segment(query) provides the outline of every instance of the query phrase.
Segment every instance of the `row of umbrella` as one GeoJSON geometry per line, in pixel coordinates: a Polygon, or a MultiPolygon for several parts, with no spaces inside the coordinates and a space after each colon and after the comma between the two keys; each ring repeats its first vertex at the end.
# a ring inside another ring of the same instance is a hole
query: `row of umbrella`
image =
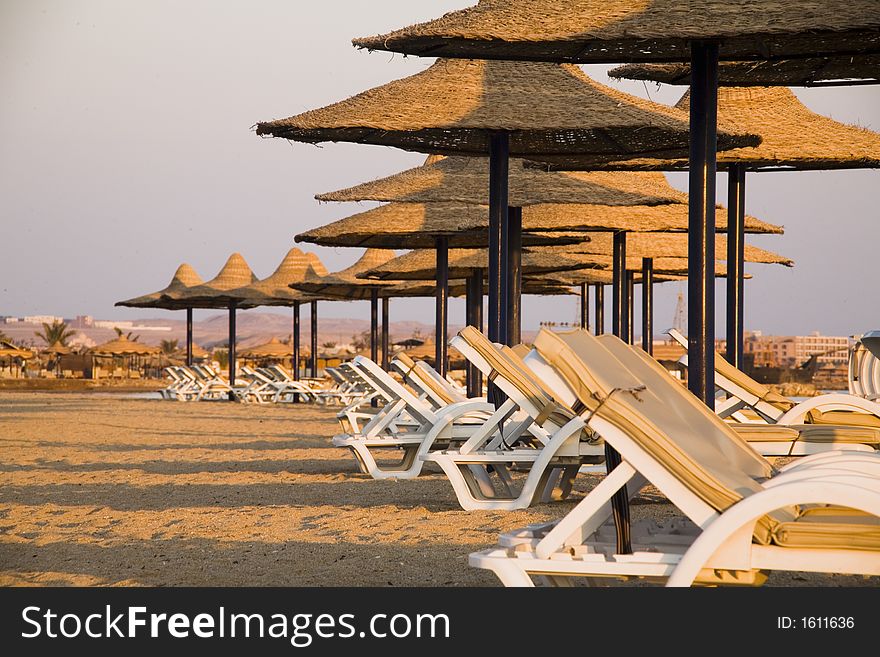
{"type": "MultiPolygon", "coordinates": [[[[874,0],[856,0],[842,4],[829,0],[815,0],[807,5],[776,0],[745,3],[710,0],[632,2],[628,0],[578,0],[562,3],[546,0],[481,0],[476,6],[447,14],[434,21],[353,42],[359,47],[441,58],[425,72],[367,91],[343,102],[286,119],[258,124],[257,133],[305,142],[344,141],[385,145],[423,152],[488,157],[488,220],[489,338],[509,343],[514,336],[507,314],[515,302],[523,213],[509,202],[510,155],[518,156],[563,169],[633,168],[632,159],[687,160],[689,175],[688,224],[689,389],[708,405],[714,400],[716,173],[718,151],[757,147],[761,142],[760,131],[750,132],[718,121],[719,62],[774,62],[785,60],[825,59],[849,76],[848,57],[880,54],[880,5],[874,0]],[[602,87],[582,74],[572,63],[690,63],[688,111],[660,106],[602,87]]],[[[729,261],[735,268],[727,316],[741,317],[745,166],[736,163],[729,177],[729,261]]],[[[614,280],[615,333],[624,336],[625,264],[625,232],[617,231],[614,240],[614,280]]],[[[630,552],[629,517],[625,491],[613,498],[618,553],[630,552]]],[[[448,241],[437,239],[437,287],[445,285],[448,241]]],[[[606,446],[606,464],[610,471],[619,464],[619,455],[606,446]]]]}

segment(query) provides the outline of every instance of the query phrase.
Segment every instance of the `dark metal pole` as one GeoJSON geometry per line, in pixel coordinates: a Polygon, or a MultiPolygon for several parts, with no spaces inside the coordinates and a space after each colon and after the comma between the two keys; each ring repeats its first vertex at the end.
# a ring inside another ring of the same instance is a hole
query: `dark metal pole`
{"type": "Polygon", "coordinates": [[[580,286],[580,319],[579,324],[581,329],[586,330],[589,328],[589,287],[587,283],[582,283],[580,286]]]}
{"type": "Polygon", "coordinates": [[[605,321],[604,316],[605,305],[604,298],[604,284],[596,284],[595,289],[595,335],[600,335],[604,334],[605,321]]]}
{"type": "Polygon", "coordinates": [[[727,306],[726,329],[727,345],[726,356],[728,361],[736,367],[741,369],[743,365],[744,333],[744,246],[745,198],[745,167],[741,163],[730,166],[728,174],[728,217],[727,248],[727,306]]]}
{"type": "Polygon", "coordinates": [[[623,340],[627,340],[628,334],[626,323],[627,310],[626,291],[626,231],[614,232],[613,241],[613,265],[612,302],[612,333],[623,340]]]}
{"type": "Polygon", "coordinates": [[[300,322],[300,301],[293,301],[293,324],[292,345],[293,367],[293,376],[294,380],[300,380],[300,335],[301,331],[300,322]]]}
{"type": "Polygon", "coordinates": [[[653,286],[654,282],[653,269],[653,258],[642,258],[642,348],[648,355],[653,355],[653,286]]]}
{"type": "Polygon", "coordinates": [[[381,309],[382,319],[381,346],[382,356],[382,366],[384,370],[390,371],[390,327],[389,323],[390,313],[390,297],[383,297],[382,302],[382,311],[381,309]]]}
{"type": "Polygon", "coordinates": [[[628,344],[634,344],[634,271],[627,271],[626,274],[626,325],[626,340],[628,344]]]}
{"type": "Polygon", "coordinates": [[[374,287],[370,289],[370,357],[373,362],[377,363],[379,358],[378,353],[379,343],[378,326],[378,289],[374,287]]]}
{"type": "MultiPolygon", "coordinates": [[[[509,136],[507,132],[498,131],[490,133],[489,148],[489,209],[488,262],[489,266],[488,277],[488,338],[494,342],[502,342],[504,329],[501,319],[502,295],[501,297],[503,275],[502,268],[502,227],[507,224],[508,204],[509,136]]],[[[488,399],[494,402],[496,398],[495,386],[490,383],[488,389],[488,399]]]]}
{"type": "Polygon", "coordinates": [[[436,307],[435,330],[435,369],[444,377],[447,372],[447,345],[448,337],[447,333],[448,313],[448,237],[438,237],[435,242],[436,246],[436,307]]]}
{"type": "MultiPolygon", "coordinates": [[[[466,321],[467,325],[472,326],[482,331],[483,280],[483,269],[475,269],[467,279],[466,302],[467,308],[466,321]]],[[[469,362],[467,366],[467,395],[472,398],[481,396],[482,390],[481,372],[476,366],[469,362]]]]}
{"type": "MultiPolygon", "coordinates": [[[[228,378],[230,385],[234,387],[235,383],[236,365],[236,303],[230,303],[228,310],[228,372],[229,370],[228,378]]],[[[234,393],[230,390],[228,397],[230,401],[236,400],[234,393]]]]}
{"type": "Polygon", "coordinates": [[[186,308],[186,364],[188,367],[193,365],[193,308],[186,308]]]}
{"type": "Polygon", "coordinates": [[[311,349],[310,362],[311,376],[316,379],[318,375],[318,337],[317,333],[318,329],[318,308],[317,301],[312,301],[310,305],[310,339],[311,349]]]}
{"type": "Polygon", "coordinates": [[[511,346],[521,343],[522,259],[522,207],[509,207],[508,212],[507,228],[502,239],[505,254],[504,263],[506,267],[506,287],[505,294],[506,298],[505,319],[505,343],[511,346]]]}
{"type": "Polygon", "coordinates": [[[714,397],[714,343],[715,339],[714,312],[715,238],[715,189],[717,129],[718,44],[694,41],[691,52],[690,136],[689,184],[688,307],[688,333],[689,347],[688,388],[704,402],[712,408],[714,397]]]}
{"type": "MultiPolygon", "coordinates": [[[[626,231],[614,232],[613,241],[613,300],[612,304],[613,322],[613,334],[624,341],[628,339],[628,330],[626,324],[627,313],[626,282],[626,231]]],[[[625,487],[612,496],[612,509],[616,530],[617,552],[622,554],[631,553],[631,547],[628,495],[625,487]]],[[[611,473],[621,462],[620,454],[606,441],[604,450],[605,454],[606,472],[611,473]]]]}

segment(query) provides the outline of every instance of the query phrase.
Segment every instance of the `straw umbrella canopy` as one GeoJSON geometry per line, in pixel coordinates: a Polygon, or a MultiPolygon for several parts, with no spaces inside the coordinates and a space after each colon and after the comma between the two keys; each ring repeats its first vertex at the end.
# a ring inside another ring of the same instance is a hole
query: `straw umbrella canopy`
{"type": "MultiPolygon", "coordinates": [[[[781,87],[722,87],[718,93],[718,114],[728,124],[761,133],[763,140],[758,147],[737,149],[718,154],[718,167],[728,170],[728,197],[734,230],[727,259],[734,271],[728,282],[728,314],[727,319],[728,343],[727,358],[736,366],[741,366],[743,354],[743,287],[741,274],[743,270],[742,245],[744,241],[738,225],[745,206],[745,180],[747,171],[848,169],[853,168],[877,168],[880,164],[880,134],[859,127],[843,124],[811,111],[800,102],[791,90],[781,87]]],[[[630,168],[666,169],[687,168],[687,161],[638,159],[624,163],[630,168]]],[[[690,107],[690,92],[683,95],[677,106],[684,110],[690,107]]]]}
{"type": "Polygon", "coordinates": [[[293,365],[293,377],[298,380],[299,376],[300,342],[300,309],[302,303],[312,303],[312,314],[316,316],[316,304],[322,298],[293,290],[288,286],[293,282],[326,275],[327,271],[320,259],[313,253],[306,253],[295,247],[290,249],[274,272],[270,276],[255,283],[219,294],[217,298],[224,298],[234,303],[240,308],[253,308],[261,306],[292,306],[292,337],[291,354],[293,365]]]}
{"type": "Polygon", "coordinates": [[[353,40],[358,47],[426,56],[589,63],[689,62],[694,73],[691,86],[696,101],[691,108],[690,180],[693,248],[689,282],[691,350],[689,388],[707,404],[714,398],[714,287],[711,280],[712,201],[715,191],[716,93],[719,61],[763,61],[880,54],[880,4],[874,0],[854,0],[845,4],[832,0],[811,0],[808,4],[779,0],[744,3],[711,0],[655,0],[635,3],[630,0],[575,0],[563,4],[552,0],[481,0],[475,7],[449,13],[438,19],[382,35],[353,40]]]}
{"type": "Polygon", "coordinates": [[[574,0],[563,4],[552,0],[480,0],[476,6],[448,13],[441,18],[385,34],[352,40],[355,46],[375,50],[385,50],[420,56],[555,61],[594,63],[689,61],[693,41],[718,41],[720,59],[725,61],[768,60],[822,56],[837,53],[875,53],[880,51],[880,8],[874,0],[853,0],[844,4],[833,0],[812,0],[808,3],[792,3],[786,0],[764,0],[752,3],[722,2],[715,0],[654,0],[645,3],[628,0],[574,0]]]}
{"type": "MultiPolygon", "coordinates": [[[[195,308],[218,309],[227,308],[229,315],[229,382],[234,385],[236,364],[236,303],[223,293],[256,283],[258,279],[240,254],[233,252],[215,277],[203,284],[176,291],[170,291],[163,294],[161,299],[195,308]]],[[[230,400],[234,400],[234,395],[230,394],[230,400]]]]}
{"type": "Polygon", "coordinates": [[[40,352],[51,356],[59,356],[68,355],[72,353],[71,349],[65,345],[64,345],[59,342],[55,342],[40,350],[40,352]]]}
{"type": "Polygon", "coordinates": [[[124,336],[120,336],[114,339],[92,348],[90,351],[93,355],[102,356],[126,356],[135,355],[139,356],[148,355],[154,355],[161,352],[159,347],[152,346],[128,339],[124,336]]]}
{"type": "MultiPolygon", "coordinates": [[[[775,169],[816,170],[868,168],[880,168],[880,134],[865,128],[844,124],[809,110],[790,89],[783,87],[721,87],[718,92],[718,115],[726,124],[762,135],[762,142],[756,147],[730,149],[717,155],[717,167],[724,170],[739,165],[748,171],[775,169]]],[[[623,162],[622,166],[629,170],[650,170],[659,171],[687,169],[688,159],[643,158],[623,162]]],[[[685,111],[690,108],[690,92],[686,92],[675,106],[685,111]]],[[[593,167],[588,161],[585,167],[593,167]]]]}
{"type": "MultiPolygon", "coordinates": [[[[875,54],[863,55],[857,54],[840,57],[809,58],[772,61],[725,62],[719,65],[719,77],[718,82],[720,86],[794,86],[815,87],[872,84],[880,84],[880,55],[875,54]]],[[[689,64],[681,63],[663,64],[626,64],[608,72],[611,77],[660,82],[675,85],[691,85],[691,69],[689,64]]]]}
{"type": "Polygon", "coordinates": [[[0,358],[18,358],[24,360],[28,360],[34,358],[35,354],[30,350],[17,346],[11,342],[4,340],[0,340],[0,358]]]}
{"type": "Polygon", "coordinates": [[[193,310],[191,306],[170,300],[169,296],[174,296],[189,288],[203,284],[203,280],[189,264],[183,262],[177,269],[170,283],[164,289],[148,294],[118,302],[114,306],[120,306],[140,308],[157,308],[169,310],[186,309],[186,365],[192,365],[193,353],[193,345],[192,341],[193,331],[193,310]]]}
{"type": "MultiPolygon", "coordinates": [[[[515,158],[510,160],[508,183],[509,187],[509,205],[519,207],[548,203],[560,203],[623,206],[636,205],[658,205],[668,203],[687,203],[687,195],[671,187],[662,175],[624,172],[542,172],[526,165],[526,161],[515,158]]],[[[338,191],[316,195],[316,200],[339,202],[372,201],[430,203],[443,202],[477,204],[485,204],[489,177],[489,158],[452,156],[436,158],[429,163],[383,178],[338,191]]]]}
{"type": "MultiPolygon", "coordinates": [[[[410,150],[442,154],[489,155],[489,243],[490,257],[489,338],[504,340],[506,305],[500,301],[504,281],[502,243],[507,241],[508,211],[507,184],[509,155],[520,156],[579,154],[593,156],[600,162],[623,152],[649,154],[673,151],[683,157],[688,127],[685,115],[598,84],[573,65],[457,60],[440,60],[423,72],[371,90],[331,106],[281,120],[257,124],[257,133],[306,142],[343,141],[388,145],[410,150]]],[[[723,134],[722,147],[757,143],[755,136],[723,134]]]]}
{"type": "MultiPolygon", "coordinates": [[[[402,280],[434,280],[437,266],[437,255],[434,250],[420,249],[390,260],[358,275],[361,280],[397,281],[402,280]]],[[[539,250],[524,253],[522,263],[523,274],[545,273],[577,269],[582,266],[582,257],[575,260],[564,257],[556,249],[544,251],[539,250]]],[[[483,249],[453,249],[449,251],[448,270],[449,279],[466,279],[475,271],[485,271],[488,266],[488,254],[483,249]]]]}
{"type": "Polygon", "coordinates": [[[291,351],[289,346],[281,342],[274,335],[269,342],[256,346],[244,349],[239,353],[243,358],[258,359],[268,358],[275,359],[282,359],[290,357],[291,351]]]}
{"type": "MultiPolygon", "coordinates": [[[[689,296],[689,389],[710,407],[714,404],[714,247],[715,154],[717,150],[717,88],[718,62],[880,53],[880,4],[874,0],[855,0],[842,4],[834,0],[811,0],[808,4],[779,0],[744,3],[713,0],[654,0],[634,3],[630,0],[573,0],[564,4],[553,0],[481,0],[477,6],[445,14],[442,18],[379,36],[354,40],[355,46],[431,56],[601,63],[690,61],[693,73],[691,88],[695,100],[690,111],[689,183],[692,250],[690,254],[689,296]]],[[[628,501],[624,490],[615,494],[612,503],[617,534],[617,552],[630,553],[628,501]]],[[[608,446],[605,457],[609,472],[620,463],[620,456],[608,446]]]]}

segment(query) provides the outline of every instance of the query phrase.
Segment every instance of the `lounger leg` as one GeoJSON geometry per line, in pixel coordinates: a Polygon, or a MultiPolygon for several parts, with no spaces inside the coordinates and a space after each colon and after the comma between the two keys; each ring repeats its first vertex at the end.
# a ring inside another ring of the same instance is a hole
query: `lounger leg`
{"type": "Polygon", "coordinates": [[[529,575],[512,560],[509,561],[493,560],[490,568],[505,587],[535,587],[535,584],[529,575]]]}

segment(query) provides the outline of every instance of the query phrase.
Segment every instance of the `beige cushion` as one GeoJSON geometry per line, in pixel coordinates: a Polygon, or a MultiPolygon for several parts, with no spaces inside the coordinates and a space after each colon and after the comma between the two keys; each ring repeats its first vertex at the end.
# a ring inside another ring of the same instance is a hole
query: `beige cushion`
{"type": "Polygon", "coordinates": [[[880,446],[880,430],[869,427],[864,427],[833,425],[775,425],[731,424],[732,428],[748,442],[792,442],[796,440],[813,443],[838,443],[861,444],[880,446]]]}
{"type": "Polygon", "coordinates": [[[810,548],[820,549],[824,548],[845,549],[880,550],[880,519],[854,510],[835,507],[827,507],[821,510],[810,509],[794,521],[781,523],[773,530],[772,543],[785,547],[810,548]]]}
{"type": "Polygon", "coordinates": [[[843,411],[839,410],[823,412],[813,408],[808,414],[806,419],[811,424],[826,424],[843,425],[857,427],[869,427],[880,428],[880,418],[872,414],[849,411],[843,411]]]}

